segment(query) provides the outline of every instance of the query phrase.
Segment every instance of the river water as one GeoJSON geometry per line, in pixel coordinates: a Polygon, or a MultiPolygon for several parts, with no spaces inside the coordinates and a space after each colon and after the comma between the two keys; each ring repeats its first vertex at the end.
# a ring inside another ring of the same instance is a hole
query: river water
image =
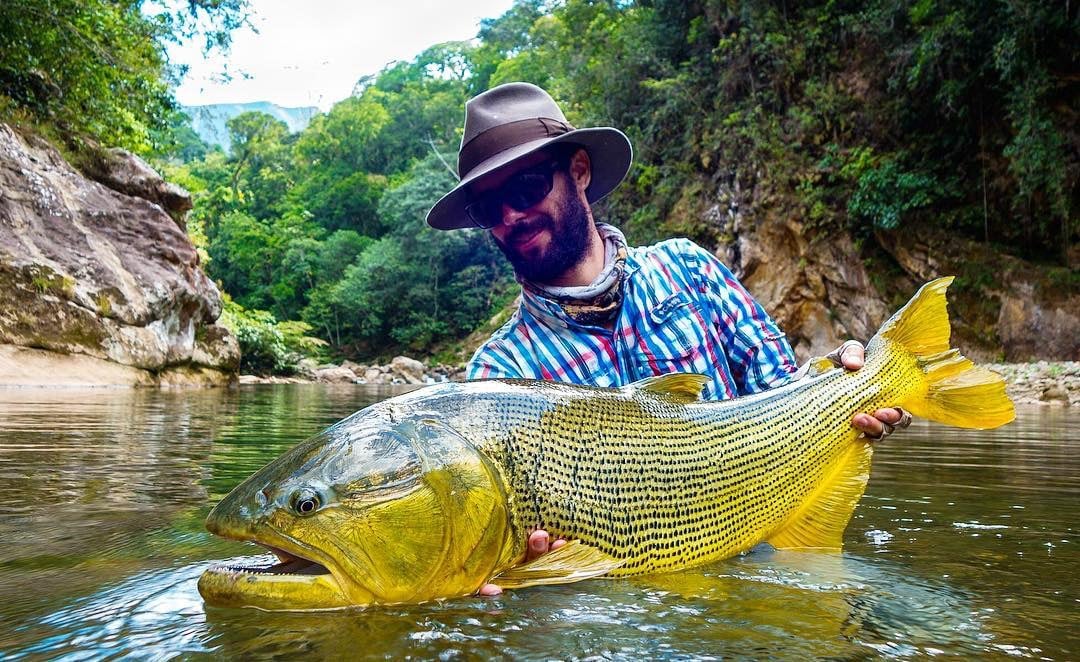
{"type": "Polygon", "coordinates": [[[369,388],[300,385],[190,391],[122,390],[0,390],[0,623],[0,659],[367,657],[434,659],[487,658],[772,658],[777,659],[954,656],[992,658],[1070,659],[1080,656],[1080,521],[1080,424],[1070,409],[1022,408],[1012,425],[996,431],[958,431],[919,421],[878,448],[870,485],[846,533],[842,555],[758,550],[741,557],[670,575],[527,589],[494,598],[466,598],[435,604],[330,613],[271,613],[204,607],[195,582],[209,562],[260,553],[254,545],[215,539],[201,525],[209,508],[243,478],[296,442],[391,392],[369,388]]]}

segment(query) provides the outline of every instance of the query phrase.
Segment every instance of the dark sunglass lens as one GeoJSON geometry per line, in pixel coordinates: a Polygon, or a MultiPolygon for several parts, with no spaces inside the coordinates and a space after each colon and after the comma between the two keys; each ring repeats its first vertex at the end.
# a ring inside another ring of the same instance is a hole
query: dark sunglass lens
{"type": "Polygon", "coordinates": [[[513,177],[500,188],[481,195],[465,207],[466,214],[474,224],[484,229],[493,228],[502,221],[502,208],[503,203],[518,211],[523,211],[541,202],[552,191],[554,172],[557,165],[554,161],[540,168],[521,173],[513,177]]]}
{"type": "Polygon", "coordinates": [[[483,229],[489,229],[495,226],[501,221],[501,205],[499,205],[497,200],[491,197],[484,197],[467,205],[465,211],[474,224],[483,229]]]}
{"type": "Polygon", "coordinates": [[[541,201],[550,193],[552,186],[552,177],[551,173],[528,172],[518,176],[504,189],[504,197],[506,204],[518,211],[522,211],[535,205],[541,201]]]}

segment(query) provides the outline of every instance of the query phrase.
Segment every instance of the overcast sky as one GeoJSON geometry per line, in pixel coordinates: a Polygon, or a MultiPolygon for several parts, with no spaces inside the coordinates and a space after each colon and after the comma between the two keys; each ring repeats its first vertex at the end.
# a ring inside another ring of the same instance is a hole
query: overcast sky
{"type": "Polygon", "coordinates": [[[270,101],[283,106],[318,106],[324,110],[349,95],[358,78],[377,72],[390,61],[411,59],[425,48],[440,42],[475,38],[481,19],[498,17],[513,5],[511,0],[252,0],[252,22],[259,34],[245,28],[236,32],[226,61],[233,80],[225,84],[214,80],[223,68],[223,59],[218,56],[205,60],[195,44],[169,49],[173,61],[191,66],[176,95],[182,105],[262,101],[270,101]]]}

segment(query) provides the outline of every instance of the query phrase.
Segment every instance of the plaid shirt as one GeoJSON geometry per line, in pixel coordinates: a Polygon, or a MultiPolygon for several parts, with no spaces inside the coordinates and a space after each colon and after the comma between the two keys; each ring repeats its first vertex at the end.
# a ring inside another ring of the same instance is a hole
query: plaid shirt
{"type": "Polygon", "coordinates": [[[556,303],[523,288],[518,309],[509,321],[475,352],[467,368],[468,379],[505,378],[541,379],[609,387],[622,386],[643,378],[674,372],[695,372],[711,377],[702,394],[703,399],[725,399],[764,390],[784,383],[797,368],[794,356],[784,334],[719,259],[687,239],[672,239],[647,247],[628,249],[624,299],[613,329],[580,325],[568,317],[556,303]]]}

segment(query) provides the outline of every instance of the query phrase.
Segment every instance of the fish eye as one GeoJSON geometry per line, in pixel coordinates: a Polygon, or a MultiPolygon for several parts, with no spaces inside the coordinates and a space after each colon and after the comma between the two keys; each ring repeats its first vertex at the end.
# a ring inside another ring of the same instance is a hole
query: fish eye
{"type": "Polygon", "coordinates": [[[298,515],[304,516],[312,514],[318,510],[322,504],[318,493],[310,488],[303,488],[296,491],[291,498],[291,509],[298,515]]]}

